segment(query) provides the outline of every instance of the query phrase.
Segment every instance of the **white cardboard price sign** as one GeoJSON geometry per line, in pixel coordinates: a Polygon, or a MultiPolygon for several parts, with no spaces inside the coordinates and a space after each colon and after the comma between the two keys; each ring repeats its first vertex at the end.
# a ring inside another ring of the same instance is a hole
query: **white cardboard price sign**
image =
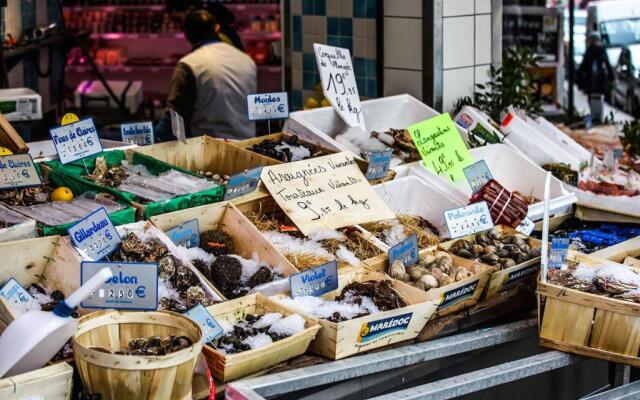
{"type": "Polygon", "coordinates": [[[66,164],[101,152],[102,148],[96,128],[92,119],[89,118],[73,123],[50,129],[50,134],[61,163],[66,164]]]}
{"type": "Polygon", "coordinates": [[[366,131],[355,75],[352,64],[350,51],[347,49],[314,43],[314,50],[325,96],[348,126],[353,127],[359,127],[364,131],[366,131]]]}
{"type": "Polygon", "coordinates": [[[95,262],[107,256],[116,250],[121,240],[118,233],[104,208],[100,208],[89,215],[67,230],[75,247],[82,251],[95,262]]]}
{"type": "Polygon", "coordinates": [[[353,156],[348,151],[331,155],[273,166],[263,167],[261,175],[261,180],[278,204],[300,230],[303,234],[307,235],[319,229],[335,229],[356,224],[394,218],[395,215],[374,191],[358,167],[353,156]]]}
{"type": "Polygon", "coordinates": [[[27,154],[17,154],[17,155],[0,156],[0,189],[17,188],[42,185],[42,182],[33,162],[31,155],[27,154]]]}
{"type": "Polygon", "coordinates": [[[286,92],[279,92],[277,93],[273,93],[255,94],[247,96],[248,116],[250,120],[281,119],[286,118],[290,115],[289,114],[288,98],[286,92]]]}
{"type": "Polygon", "coordinates": [[[492,229],[494,225],[486,202],[479,202],[463,207],[444,212],[445,221],[451,237],[453,239],[492,229]]]}
{"type": "Polygon", "coordinates": [[[134,144],[139,146],[154,145],[154,137],[153,122],[140,122],[138,123],[122,124],[121,129],[122,141],[126,143],[134,144]]]}

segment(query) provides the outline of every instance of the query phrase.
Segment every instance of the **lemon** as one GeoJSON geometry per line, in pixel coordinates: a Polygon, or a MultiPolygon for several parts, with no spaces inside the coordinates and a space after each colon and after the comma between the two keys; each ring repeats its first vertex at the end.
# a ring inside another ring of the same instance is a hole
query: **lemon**
{"type": "Polygon", "coordinates": [[[331,105],[331,104],[328,99],[324,98],[323,98],[320,104],[321,104],[322,107],[326,107],[331,105]]]}
{"type": "Polygon", "coordinates": [[[4,147],[0,147],[0,156],[4,156],[11,155],[14,153],[9,149],[4,147]]]}
{"type": "Polygon", "coordinates": [[[314,98],[312,97],[308,97],[304,105],[304,109],[309,109],[316,108],[319,106],[319,102],[314,98]]]}
{"type": "Polygon", "coordinates": [[[53,201],[65,201],[67,202],[72,200],[74,196],[73,197],[73,193],[69,188],[65,187],[59,187],[52,192],[50,196],[52,202],[53,201]]]}

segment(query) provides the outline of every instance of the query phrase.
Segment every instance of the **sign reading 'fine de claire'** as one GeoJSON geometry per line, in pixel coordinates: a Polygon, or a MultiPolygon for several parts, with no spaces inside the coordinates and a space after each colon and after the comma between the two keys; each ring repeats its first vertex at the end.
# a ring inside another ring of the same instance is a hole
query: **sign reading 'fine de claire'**
{"type": "Polygon", "coordinates": [[[68,232],[75,247],[84,252],[91,259],[97,261],[107,256],[116,250],[121,240],[105,209],[101,208],[90,214],[79,222],[68,229],[68,232]]]}
{"type": "Polygon", "coordinates": [[[92,119],[89,118],[73,123],[54,128],[49,131],[61,163],[66,164],[101,152],[102,148],[96,128],[92,119]]]}

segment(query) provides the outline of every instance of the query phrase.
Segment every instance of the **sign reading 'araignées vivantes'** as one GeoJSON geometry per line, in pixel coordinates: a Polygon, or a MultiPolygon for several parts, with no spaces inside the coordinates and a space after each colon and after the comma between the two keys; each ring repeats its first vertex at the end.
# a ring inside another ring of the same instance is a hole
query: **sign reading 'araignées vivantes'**
{"type": "Polygon", "coordinates": [[[394,218],[394,214],[374,191],[358,167],[353,156],[346,151],[322,157],[262,168],[261,179],[280,207],[305,235],[320,229],[333,229],[368,222],[394,218]]]}

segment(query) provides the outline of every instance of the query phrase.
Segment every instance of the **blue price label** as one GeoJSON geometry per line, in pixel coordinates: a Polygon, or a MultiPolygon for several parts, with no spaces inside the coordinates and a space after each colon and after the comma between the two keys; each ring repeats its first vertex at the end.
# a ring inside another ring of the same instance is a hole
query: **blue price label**
{"type": "Polygon", "coordinates": [[[183,246],[188,248],[195,247],[199,246],[200,241],[199,230],[199,224],[197,219],[193,219],[175,227],[165,232],[165,233],[172,241],[176,246],[183,246]]]}
{"type": "Polygon", "coordinates": [[[73,123],[50,129],[50,134],[61,163],[65,164],[88,157],[103,151],[97,130],[92,119],[89,118],[73,123]]]}
{"type": "Polygon", "coordinates": [[[0,189],[19,188],[43,185],[41,179],[36,169],[31,155],[27,154],[21,154],[17,155],[0,156],[0,189]]]}
{"type": "Polygon", "coordinates": [[[391,266],[395,260],[400,260],[406,266],[416,265],[419,261],[419,257],[417,235],[413,234],[399,243],[390,248],[388,252],[389,266],[391,266]]]}
{"type": "Polygon", "coordinates": [[[551,249],[549,256],[548,268],[557,269],[561,269],[565,267],[570,243],[570,238],[552,238],[551,249]]]}
{"type": "Polygon", "coordinates": [[[122,140],[123,142],[140,146],[145,146],[154,144],[154,137],[153,122],[141,122],[139,123],[121,124],[121,130],[122,140]]]}
{"type": "Polygon", "coordinates": [[[247,98],[248,116],[250,120],[285,119],[289,116],[288,96],[286,92],[280,92],[276,93],[269,93],[248,95],[247,98]]]}
{"type": "Polygon", "coordinates": [[[369,158],[369,162],[367,170],[366,175],[367,180],[372,180],[381,179],[387,176],[390,164],[392,152],[391,150],[387,150],[389,151],[375,152],[370,154],[369,158]]]}
{"type": "Polygon", "coordinates": [[[224,198],[225,201],[250,193],[256,190],[259,183],[262,167],[260,167],[231,176],[228,181],[226,187],[224,198]]]}
{"type": "Polygon", "coordinates": [[[121,241],[121,239],[116,229],[110,220],[105,208],[100,208],[69,228],[68,232],[75,247],[85,253],[87,257],[91,258],[92,260],[97,261],[107,256],[116,250],[121,241]]]}
{"type": "Polygon", "coordinates": [[[331,262],[306,270],[298,274],[290,276],[291,296],[293,298],[303,296],[319,296],[334,290],[338,289],[338,284],[337,261],[331,261],[331,262]]]}
{"type": "Polygon", "coordinates": [[[494,226],[487,203],[483,201],[478,203],[471,204],[467,206],[451,210],[444,211],[445,221],[451,238],[453,239],[492,229],[494,226]]]}
{"type": "Polygon", "coordinates": [[[471,188],[473,193],[475,193],[481,189],[489,180],[493,179],[492,175],[485,161],[481,160],[464,168],[463,171],[468,182],[471,188]]]}
{"type": "Polygon", "coordinates": [[[82,261],[81,266],[81,284],[83,284],[105,267],[111,268],[113,276],[81,303],[81,307],[103,309],[108,308],[132,310],[156,310],[158,303],[158,267],[156,263],[128,263],[96,262],[82,261]]]}
{"type": "Polygon", "coordinates": [[[0,298],[3,298],[8,304],[18,306],[27,303],[33,299],[33,298],[26,289],[25,289],[12,277],[0,290],[0,298]]]}
{"type": "Polygon", "coordinates": [[[209,343],[223,334],[224,332],[223,328],[219,325],[215,318],[211,315],[203,305],[199,304],[187,311],[184,315],[185,315],[200,325],[203,332],[204,343],[209,343]]]}

